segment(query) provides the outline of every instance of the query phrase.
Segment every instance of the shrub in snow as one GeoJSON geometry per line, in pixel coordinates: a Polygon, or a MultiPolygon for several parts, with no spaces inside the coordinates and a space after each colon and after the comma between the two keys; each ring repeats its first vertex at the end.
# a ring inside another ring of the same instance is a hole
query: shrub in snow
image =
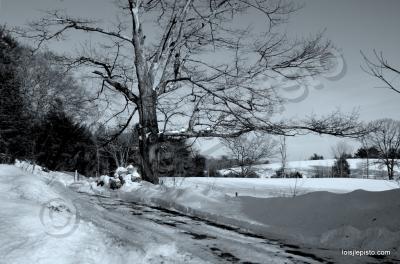
{"type": "Polygon", "coordinates": [[[240,177],[240,174],[237,172],[231,171],[226,173],[225,172],[224,177],[231,178],[236,178],[240,177]]]}
{"type": "Polygon", "coordinates": [[[232,178],[259,178],[259,176],[256,172],[252,171],[248,171],[244,176],[241,172],[232,171],[229,171],[223,175],[223,177],[232,178]]]}
{"type": "Polygon", "coordinates": [[[112,178],[110,179],[110,183],[109,187],[114,190],[114,189],[118,189],[122,187],[123,184],[119,178],[112,178]]]}
{"type": "Polygon", "coordinates": [[[281,167],[280,169],[276,171],[276,175],[271,177],[274,178],[303,178],[303,176],[301,172],[297,171],[289,171],[285,170],[285,172],[281,167]]]}
{"type": "Polygon", "coordinates": [[[121,185],[123,185],[127,182],[124,177],[126,177],[126,175],[122,175],[118,177],[118,178],[121,183],[121,185]]]}
{"type": "Polygon", "coordinates": [[[246,178],[259,178],[259,176],[256,172],[252,171],[251,171],[247,173],[246,178]]]}
{"type": "Polygon", "coordinates": [[[126,167],[127,168],[121,167],[117,168],[115,172],[114,177],[110,182],[110,188],[113,189],[117,189],[121,187],[125,184],[129,184],[133,182],[140,182],[141,178],[137,170],[137,168],[132,165],[130,165],[126,167]]]}
{"type": "Polygon", "coordinates": [[[112,189],[118,189],[122,187],[123,185],[132,183],[133,182],[140,182],[141,180],[140,174],[138,173],[137,168],[131,165],[125,168],[123,167],[118,167],[115,172],[113,177],[106,176],[104,175],[100,177],[97,181],[97,185],[99,186],[103,186],[108,187],[112,189]]]}
{"type": "Polygon", "coordinates": [[[106,175],[102,175],[97,182],[97,186],[105,186],[109,187],[110,183],[110,177],[106,175]]]}
{"type": "Polygon", "coordinates": [[[288,178],[303,178],[302,172],[301,174],[299,171],[293,171],[295,172],[290,172],[288,176],[290,177],[288,178]]]}

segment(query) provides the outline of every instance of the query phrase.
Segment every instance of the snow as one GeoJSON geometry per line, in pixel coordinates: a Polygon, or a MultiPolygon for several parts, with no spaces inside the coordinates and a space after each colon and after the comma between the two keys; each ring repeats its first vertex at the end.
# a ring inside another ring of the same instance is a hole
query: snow
{"type": "Polygon", "coordinates": [[[188,177],[177,180],[173,178],[166,178],[163,180],[165,185],[170,186],[174,186],[174,181],[180,188],[192,188],[199,187],[212,189],[230,196],[235,196],[237,192],[239,196],[247,195],[257,197],[262,197],[291,196],[295,191],[298,195],[314,191],[327,191],[339,193],[350,192],[359,189],[370,191],[382,191],[394,189],[400,187],[400,183],[395,181],[369,179],[347,178],[259,178],[220,178],[206,177],[202,178],[198,177],[188,177]]]}
{"type": "MultiPolygon", "coordinates": [[[[286,167],[288,170],[297,171],[301,172],[304,177],[314,177],[317,173],[316,168],[324,168],[329,169],[334,165],[335,159],[326,159],[324,160],[315,160],[295,161],[291,161],[287,162],[286,167]]],[[[281,163],[273,163],[269,164],[265,164],[257,165],[253,166],[256,172],[260,177],[265,178],[269,178],[275,175],[276,171],[282,167],[281,163]]],[[[354,177],[366,177],[366,159],[347,159],[351,170],[351,175],[354,177]]],[[[378,159],[369,159],[369,169],[370,177],[375,178],[382,178],[386,176],[386,172],[384,167],[377,163],[378,159]]],[[[227,169],[219,171],[224,175],[232,171],[238,171],[240,168],[234,168],[230,169],[227,169]]],[[[396,166],[395,171],[400,175],[400,168],[396,166]]]]}
{"type": "MultiPolygon", "coordinates": [[[[178,246],[170,241],[176,237],[145,221],[132,220],[124,216],[125,208],[109,210],[99,206],[95,194],[114,198],[117,205],[122,201],[143,203],[167,208],[222,224],[236,226],[249,231],[315,251],[337,259],[341,249],[391,250],[391,257],[400,258],[400,199],[400,185],[395,181],[347,178],[255,179],[223,178],[164,178],[159,186],[146,182],[128,182],[117,190],[110,190],[107,185],[97,186],[96,179],[85,178],[79,182],[74,182],[72,175],[56,172],[47,172],[41,167],[17,162],[18,166],[0,165],[0,251],[0,255],[9,263],[127,263],[133,260],[137,263],[205,263],[189,253],[182,251],[183,239],[178,246]],[[88,196],[82,196],[79,192],[85,192],[88,196]],[[328,250],[317,251],[322,247],[328,250]]],[[[124,176],[137,174],[136,168],[129,167],[120,170],[124,176]]],[[[196,252],[188,243],[189,251],[196,252]]],[[[109,176],[102,176],[102,180],[108,180],[109,176]]]]}
{"type": "Polygon", "coordinates": [[[114,177],[117,177],[121,175],[126,174],[128,173],[128,169],[124,167],[118,167],[115,172],[114,177]]]}
{"type": "Polygon", "coordinates": [[[139,29],[139,6],[135,6],[135,7],[131,9],[134,19],[135,23],[135,27],[136,33],[139,29]]]}
{"type": "Polygon", "coordinates": [[[160,64],[156,62],[152,65],[152,69],[153,79],[153,90],[157,90],[156,89],[160,83],[162,76],[162,70],[164,69],[160,69],[159,65],[160,64]]]}
{"type": "Polygon", "coordinates": [[[344,194],[335,194],[327,192],[314,192],[294,198],[284,198],[280,197],[267,199],[248,197],[241,197],[244,213],[252,219],[262,223],[266,223],[270,226],[280,229],[282,233],[289,234],[304,242],[319,244],[325,247],[345,248],[394,249],[400,250],[400,222],[394,219],[400,219],[400,213],[398,209],[400,202],[395,200],[400,194],[400,189],[381,192],[369,192],[360,190],[344,194]]]}
{"type": "Polygon", "coordinates": [[[99,177],[99,181],[105,182],[104,183],[104,185],[109,186],[110,184],[110,179],[111,179],[110,177],[106,175],[103,175],[99,177]]]}
{"type": "MultiPolygon", "coordinates": [[[[9,165],[0,165],[0,247],[1,263],[25,264],[32,263],[67,263],[129,263],[133,261],[137,263],[159,263],[163,261],[167,263],[187,263],[188,255],[178,250],[173,243],[160,243],[155,239],[136,244],[129,243],[123,237],[135,237],[135,233],[128,233],[112,222],[104,220],[104,210],[101,210],[88,201],[79,201],[75,192],[65,187],[65,183],[74,186],[72,175],[53,172],[49,173],[43,172],[40,168],[32,170],[38,174],[33,174],[28,166],[28,171],[9,165]],[[69,180],[59,181],[62,177],[69,180]]],[[[89,183],[81,182],[82,187],[89,183]]],[[[136,237],[139,242],[141,237],[136,237]]]]}
{"type": "MultiPolygon", "coordinates": [[[[359,249],[391,250],[393,256],[400,257],[400,221],[400,213],[398,209],[400,205],[400,185],[395,181],[365,179],[341,178],[265,179],[212,178],[164,178],[160,186],[153,185],[145,182],[135,184],[128,189],[121,189],[118,193],[119,199],[140,202],[164,207],[220,223],[237,226],[265,236],[308,247],[315,248],[323,247],[337,252],[342,248],[359,249]]],[[[97,188],[97,192],[108,193],[102,188],[97,188]]]]}

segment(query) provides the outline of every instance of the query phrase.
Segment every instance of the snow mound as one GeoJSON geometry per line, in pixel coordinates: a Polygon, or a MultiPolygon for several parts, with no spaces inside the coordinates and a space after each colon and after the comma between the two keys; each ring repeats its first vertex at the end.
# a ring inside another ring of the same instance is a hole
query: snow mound
{"type": "Polygon", "coordinates": [[[128,169],[124,167],[118,167],[115,172],[114,175],[114,177],[118,177],[120,176],[128,173],[128,169]]]}
{"type": "Polygon", "coordinates": [[[335,194],[327,192],[315,192],[291,198],[265,198],[241,197],[243,212],[250,218],[258,222],[269,226],[269,231],[279,230],[280,233],[304,242],[316,245],[320,244],[330,248],[347,248],[392,249],[399,254],[400,236],[400,221],[395,220],[400,218],[400,199],[400,189],[379,192],[371,192],[360,190],[344,194],[335,194]]]}
{"type": "Polygon", "coordinates": [[[320,242],[322,246],[327,247],[331,247],[339,249],[344,248],[355,248],[375,250],[388,249],[394,252],[400,252],[400,232],[392,232],[387,229],[383,227],[379,227],[369,228],[365,230],[360,230],[354,227],[350,226],[344,226],[339,228],[327,231],[321,235],[320,242]]]}

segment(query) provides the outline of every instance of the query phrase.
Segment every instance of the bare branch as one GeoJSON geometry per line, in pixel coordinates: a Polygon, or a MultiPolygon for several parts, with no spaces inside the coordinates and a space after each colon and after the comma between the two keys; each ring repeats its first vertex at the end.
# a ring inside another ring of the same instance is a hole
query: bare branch
{"type": "Polygon", "coordinates": [[[366,73],[378,79],[388,86],[386,87],[397,93],[400,93],[400,83],[395,84],[395,79],[400,77],[400,70],[395,67],[388,62],[384,57],[382,51],[378,54],[376,50],[373,51],[376,61],[375,63],[370,59],[362,52],[361,53],[365,63],[365,65],[361,67],[366,73]]]}

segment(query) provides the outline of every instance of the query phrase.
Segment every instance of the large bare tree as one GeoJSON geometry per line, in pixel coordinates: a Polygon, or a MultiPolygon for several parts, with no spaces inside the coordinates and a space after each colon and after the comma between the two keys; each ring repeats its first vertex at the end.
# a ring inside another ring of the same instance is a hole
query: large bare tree
{"type": "Polygon", "coordinates": [[[271,86],[269,80],[279,77],[284,80],[299,80],[320,74],[328,69],[332,63],[332,44],[320,34],[301,39],[291,40],[282,27],[291,13],[295,12],[301,7],[292,1],[280,0],[118,0],[116,6],[118,17],[112,24],[93,19],[74,17],[60,11],[52,11],[42,18],[30,24],[30,28],[24,32],[25,37],[36,40],[38,47],[51,40],[63,40],[69,33],[78,32],[80,37],[95,35],[100,40],[83,46],[81,53],[64,56],[70,66],[83,66],[101,81],[99,93],[110,90],[125,99],[127,107],[131,114],[126,120],[138,120],[140,134],[139,141],[142,168],[141,172],[144,179],[154,183],[159,182],[156,171],[159,142],[167,137],[235,137],[255,130],[278,135],[294,135],[312,132],[355,137],[360,133],[359,124],[355,115],[344,116],[337,112],[322,118],[312,116],[304,120],[284,120],[274,121],[270,118],[277,110],[276,106],[283,101],[276,93],[277,87],[271,86]],[[263,19],[263,25],[251,27],[252,22],[263,19]],[[138,113],[137,119],[132,117],[138,113]]]}

